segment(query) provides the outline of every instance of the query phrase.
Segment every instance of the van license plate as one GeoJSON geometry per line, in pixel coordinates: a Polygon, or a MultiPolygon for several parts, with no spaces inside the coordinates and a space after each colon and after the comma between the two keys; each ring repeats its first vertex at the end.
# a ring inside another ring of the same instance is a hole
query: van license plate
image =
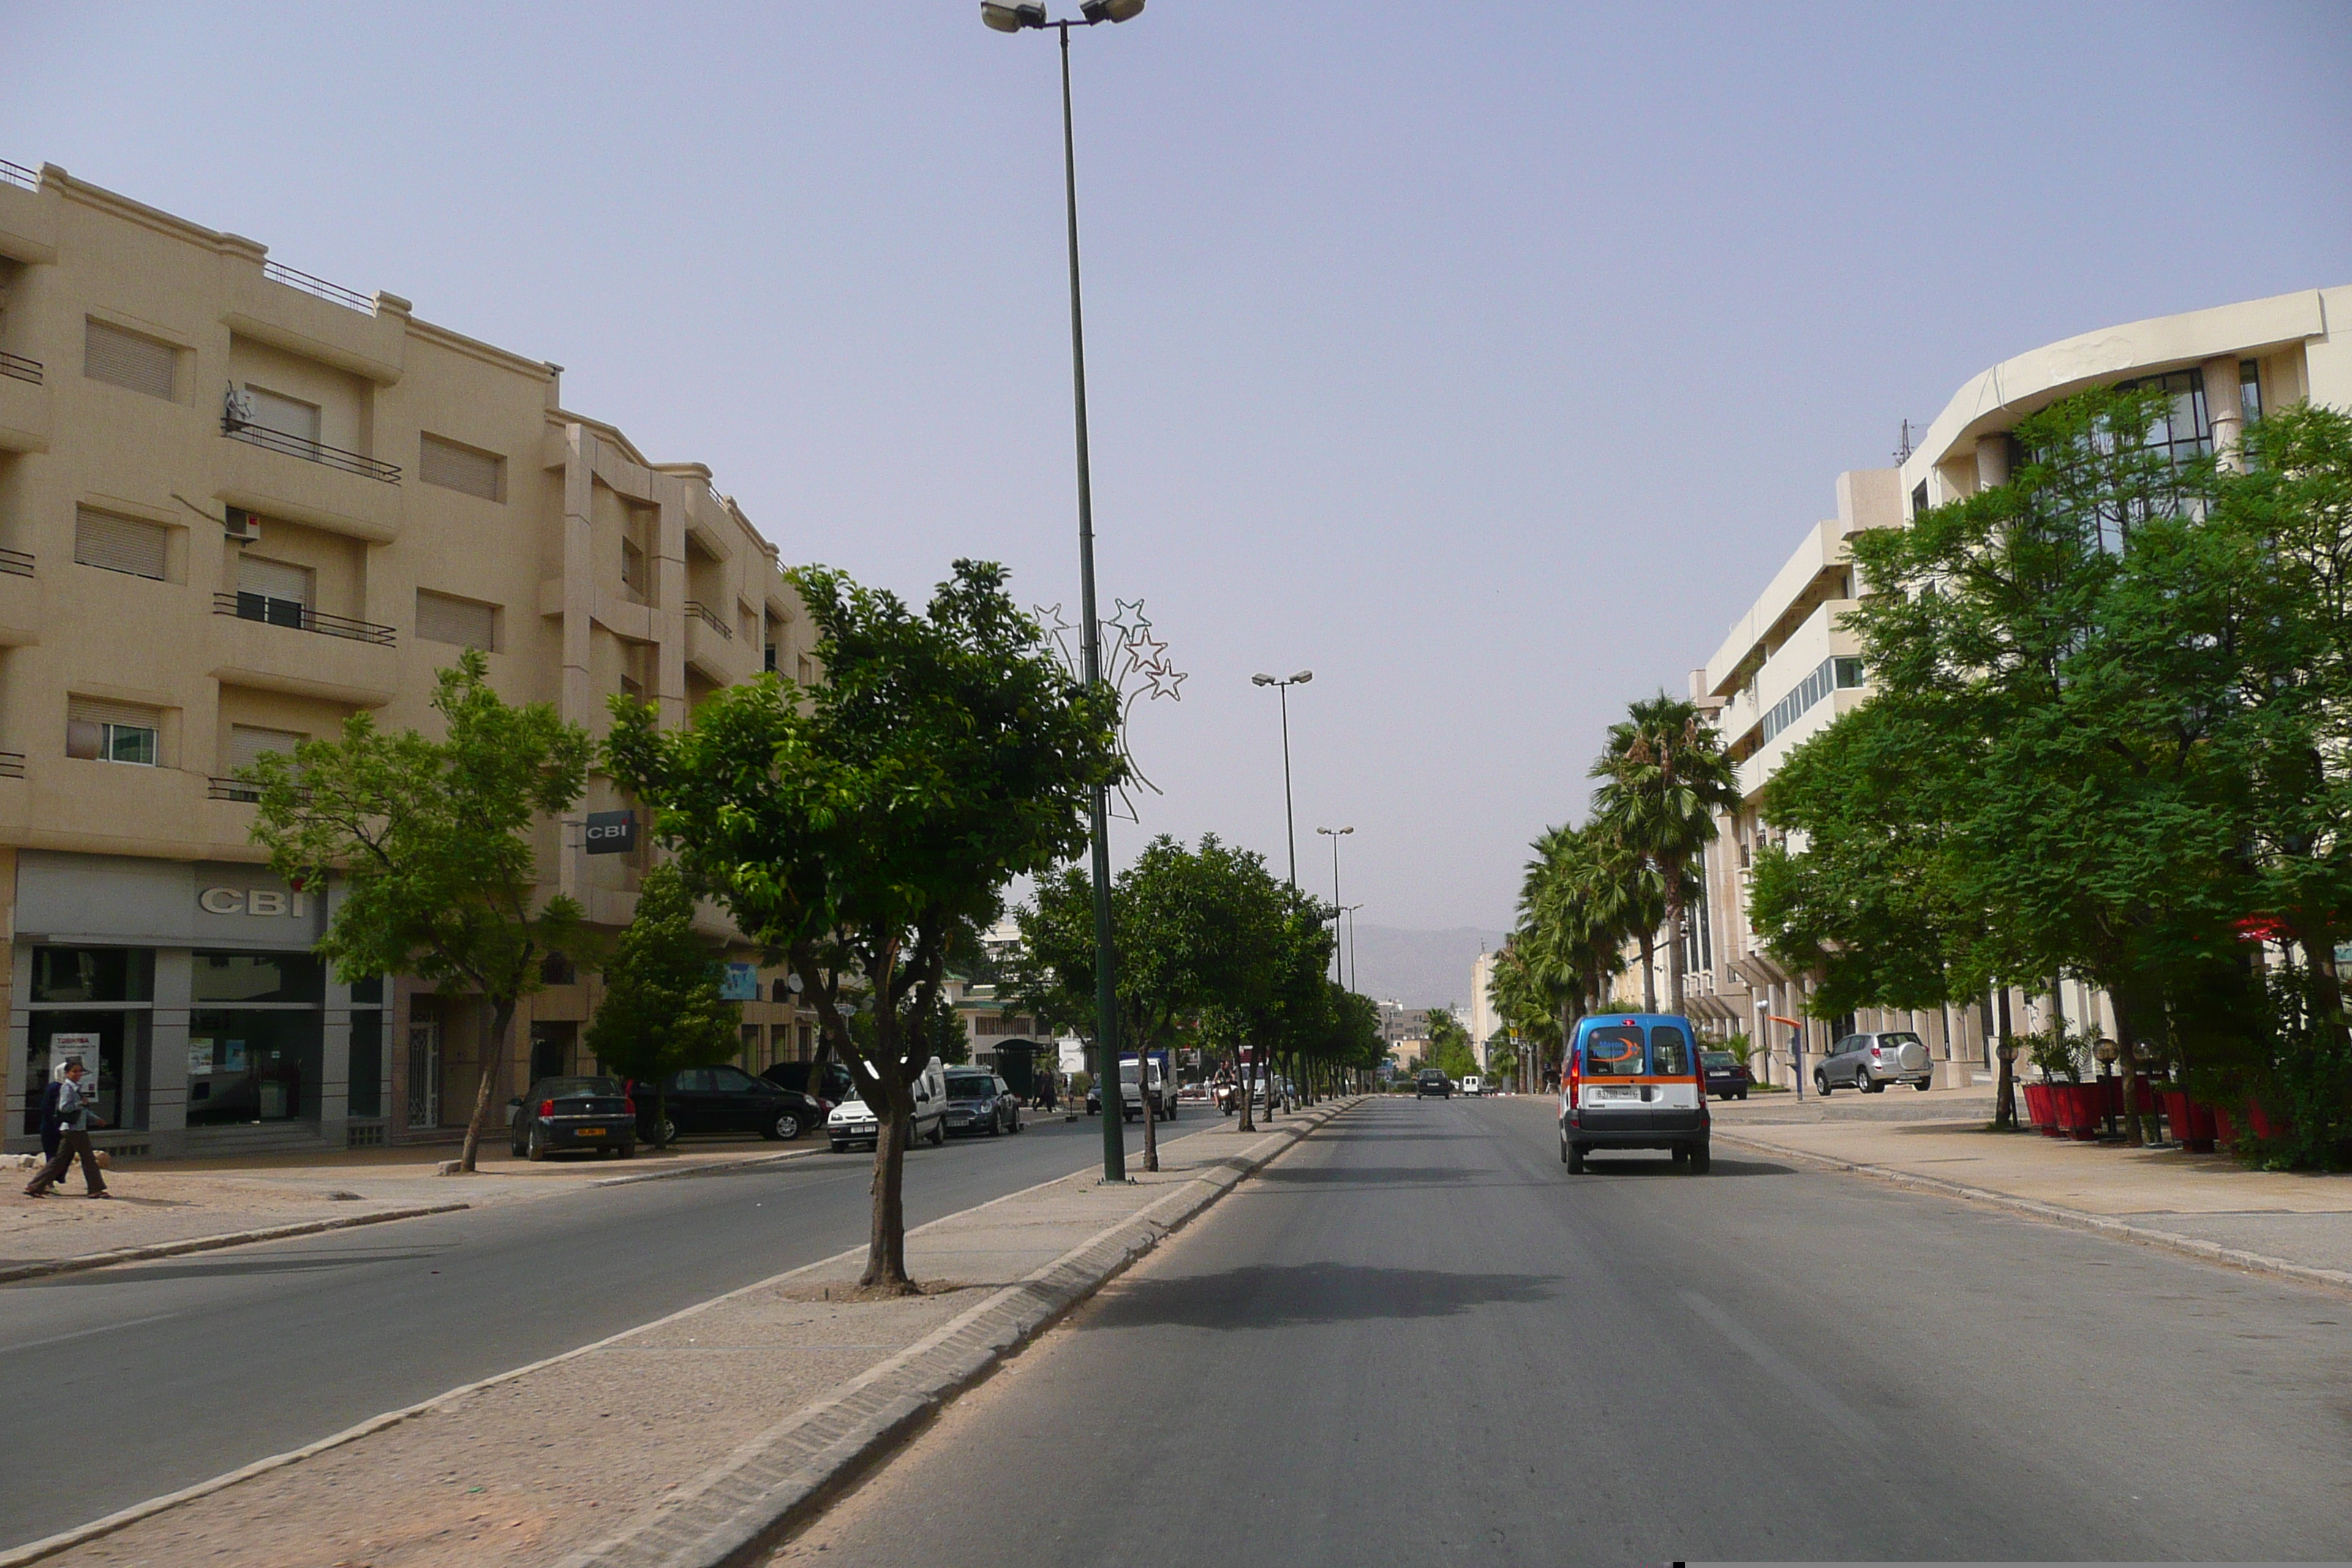
{"type": "Polygon", "coordinates": [[[575,1129],[575,1136],[603,1136],[607,1134],[608,1129],[601,1127],[583,1127],[575,1129]]]}

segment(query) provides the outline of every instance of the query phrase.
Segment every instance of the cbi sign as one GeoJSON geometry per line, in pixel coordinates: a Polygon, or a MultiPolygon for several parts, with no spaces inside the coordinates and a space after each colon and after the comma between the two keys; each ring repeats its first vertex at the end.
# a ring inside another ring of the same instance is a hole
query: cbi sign
{"type": "Polygon", "coordinates": [[[628,853],[635,850],[637,838],[636,819],[633,810],[588,813],[585,827],[585,853],[592,855],[628,853]]]}
{"type": "Polygon", "coordinates": [[[203,889],[197,899],[198,907],[213,915],[244,915],[267,918],[275,917],[309,918],[308,898],[303,891],[215,886],[203,889]]]}

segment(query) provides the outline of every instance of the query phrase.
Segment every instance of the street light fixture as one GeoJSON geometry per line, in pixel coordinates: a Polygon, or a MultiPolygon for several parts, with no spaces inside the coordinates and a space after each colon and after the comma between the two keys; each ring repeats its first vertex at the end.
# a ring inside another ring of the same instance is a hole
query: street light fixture
{"type": "Polygon", "coordinates": [[[1355,831],[1351,825],[1335,829],[1322,826],[1316,828],[1318,835],[1331,837],[1333,855],[1334,880],[1334,957],[1335,983],[1344,984],[1345,977],[1340,969],[1339,944],[1339,932],[1337,922],[1344,912],[1345,907],[1341,902],[1339,874],[1339,854],[1340,839],[1355,831]]]}
{"type": "Polygon", "coordinates": [[[1288,849],[1289,884],[1295,889],[1297,883],[1295,822],[1292,796],[1290,756],[1286,712],[1286,699],[1288,687],[1311,682],[1312,670],[1301,670],[1286,679],[1264,673],[1255,674],[1252,679],[1254,685],[1276,688],[1281,703],[1286,803],[1286,838],[1288,849]]]}
{"type": "MultiPolygon", "coordinates": [[[[1094,552],[1069,48],[1071,28],[1129,20],[1144,9],[1145,0],[1084,0],[1079,19],[1049,20],[1045,5],[1030,0],[1016,4],[981,0],[982,21],[993,30],[1009,33],[1052,27],[1059,32],[1064,124],[1066,225],[1072,337],[1084,677],[1090,689],[1103,686],[1094,564],[1094,552]]],[[[1104,1087],[1101,1096],[1104,1180],[1124,1183],[1125,1170],[1111,913],[1107,786],[1097,786],[1091,803],[1091,839],[1097,984],[1097,1063],[1104,1087]]]]}

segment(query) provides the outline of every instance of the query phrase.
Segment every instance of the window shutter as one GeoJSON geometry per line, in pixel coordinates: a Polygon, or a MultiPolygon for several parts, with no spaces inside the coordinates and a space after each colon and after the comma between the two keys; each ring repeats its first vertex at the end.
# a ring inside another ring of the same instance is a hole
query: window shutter
{"type": "Polygon", "coordinates": [[[92,320],[86,320],[85,375],[165,400],[173,398],[177,352],[170,345],[92,320]]]}
{"type": "Polygon", "coordinates": [[[421,638],[495,652],[496,606],[419,589],[417,595],[416,633],[421,638]]]}
{"type": "Polygon", "coordinates": [[[242,553],[238,561],[238,587],[241,592],[301,604],[307,607],[312,604],[314,574],[310,569],[242,553]]]}
{"type": "Polygon", "coordinates": [[[264,755],[274,752],[291,753],[299,743],[309,737],[300,733],[242,725],[231,725],[230,772],[236,773],[252,766],[264,755]]]}
{"type": "Polygon", "coordinates": [[[76,562],[104,569],[164,581],[168,558],[167,530],[161,525],[80,508],[77,510],[76,562]]]}
{"type": "Polygon", "coordinates": [[[251,401],[253,423],[262,427],[313,444],[320,440],[320,410],[316,405],[279,395],[248,384],[246,389],[251,401]]]}
{"type": "Polygon", "coordinates": [[[427,435],[422,437],[418,476],[424,482],[473,495],[490,501],[502,501],[502,458],[427,435]]]}
{"type": "Polygon", "coordinates": [[[147,707],[69,695],[68,700],[67,755],[92,760],[103,754],[101,726],[108,724],[152,731],[160,737],[162,710],[147,707]]]}

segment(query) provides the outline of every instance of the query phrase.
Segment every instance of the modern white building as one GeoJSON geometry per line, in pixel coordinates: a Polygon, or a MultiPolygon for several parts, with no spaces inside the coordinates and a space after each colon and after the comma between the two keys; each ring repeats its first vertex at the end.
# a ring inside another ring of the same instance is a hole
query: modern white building
{"type": "MultiPolygon", "coordinates": [[[[1896,468],[1844,472],[1835,480],[1836,514],[1806,529],[1786,562],[1690,681],[1691,696],[1713,714],[1738,763],[1741,806],[1724,817],[1705,865],[1706,905],[1690,924],[1689,1009],[1711,1033],[1746,1032],[1770,1048],[1755,1065],[1769,1081],[1790,1081],[1791,1036],[1801,1030],[1809,1058],[1853,1029],[1913,1027],[1927,1041],[1942,1083],[1962,1085],[1989,1067],[1994,998],[1929,1013],[1802,1021],[1808,977],[1788,973],[1759,948],[1747,914],[1748,869],[1766,830],[1758,813],[1762,788],[1793,748],[1868,697],[1868,672],[1841,619],[1856,606],[1849,540],[1863,529],[1902,526],[1917,512],[2007,480],[2011,429],[2022,416],[2090,386],[2158,383],[2176,395],[2169,438],[2184,458],[2211,455],[2228,461],[2247,421],[2299,400],[2352,407],[2352,286],[2314,289],[2104,329],[2022,353],[1979,374],[1958,390],[1896,468]]],[[[2071,981],[2064,989],[2069,1022],[2113,1029],[2103,997],[2071,981]]],[[[2043,1027],[2041,999],[2011,994],[2013,1027],[2043,1027]]]]}

